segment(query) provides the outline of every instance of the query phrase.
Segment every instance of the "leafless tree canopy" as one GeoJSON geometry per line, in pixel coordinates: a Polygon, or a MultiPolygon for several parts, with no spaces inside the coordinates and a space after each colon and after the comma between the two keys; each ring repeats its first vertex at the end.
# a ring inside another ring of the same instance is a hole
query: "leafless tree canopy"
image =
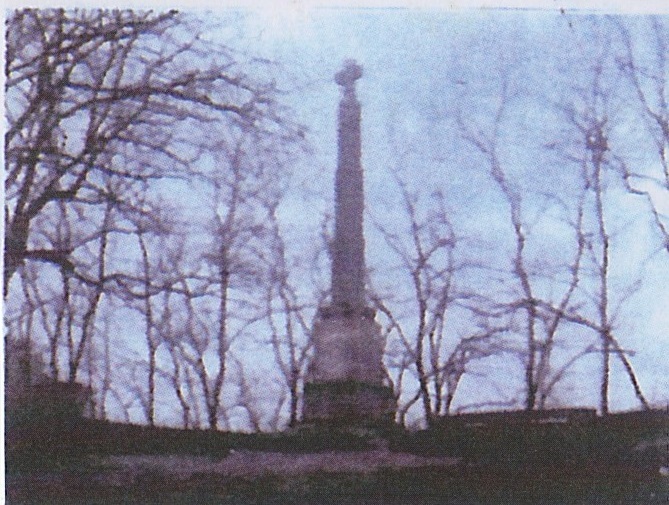
{"type": "MultiPolygon", "coordinates": [[[[161,13],[130,11],[30,9],[10,13],[7,26],[7,87],[5,269],[4,294],[11,297],[11,282],[24,295],[16,317],[29,319],[16,336],[45,334],[49,345],[49,373],[53,379],[77,380],[98,328],[100,313],[119,303],[134,309],[143,317],[148,351],[146,360],[127,360],[134,376],[146,367],[148,385],[138,397],[151,424],[154,418],[158,346],[167,341],[173,360],[172,376],[185,373],[191,386],[175,389],[183,403],[189,393],[204,394],[211,424],[215,423],[225,372],[225,358],[229,345],[227,294],[260,278],[253,260],[262,244],[262,209],[277,198],[286,157],[297,143],[299,128],[290,122],[277,99],[279,92],[271,77],[274,67],[203,39],[201,21],[175,12],[161,13]],[[201,185],[211,197],[210,217],[200,224],[213,248],[187,255],[177,237],[182,230],[181,212],[166,199],[171,190],[169,180],[201,185]],[[198,311],[189,308],[200,299],[218,300],[216,327],[197,326],[198,311]],[[185,313],[190,318],[179,341],[166,329],[175,313],[185,313]],[[217,371],[205,370],[203,359],[210,351],[219,356],[217,371]],[[201,392],[190,391],[199,380],[201,392]]],[[[111,387],[106,374],[101,386],[104,396],[111,387]]]]}
{"type": "MultiPolygon", "coordinates": [[[[7,214],[5,291],[18,266],[26,259],[54,262],[67,270],[73,270],[71,255],[79,244],[63,243],[50,244],[38,239],[40,220],[54,214],[61,203],[65,212],[81,212],[85,209],[99,209],[110,203],[120,211],[146,212],[140,196],[149,180],[166,177],[188,177],[190,165],[201,156],[209,137],[192,134],[197,130],[225,128],[257,135],[279,129],[273,84],[254,80],[240,70],[229,53],[201,41],[195,23],[174,12],[159,14],[128,11],[100,11],[26,10],[12,13],[8,20],[7,43],[7,114],[9,125],[6,135],[6,184],[7,214]]],[[[82,241],[95,239],[86,235],[82,241]]]]}

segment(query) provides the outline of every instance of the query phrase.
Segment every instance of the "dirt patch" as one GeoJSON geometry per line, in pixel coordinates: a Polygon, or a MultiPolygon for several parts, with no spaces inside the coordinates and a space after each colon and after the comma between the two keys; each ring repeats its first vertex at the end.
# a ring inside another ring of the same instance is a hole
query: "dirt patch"
{"type": "Polygon", "coordinates": [[[341,472],[370,473],[383,468],[407,468],[445,466],[453,466],[459,462],[459,458],[439,457],[425,457],[402,453],[395,453],[383,448],[368,451],[356,452],[335,451],[309,454],[293,454],[249,451],[232,451],[229,456],[223,459],[216,459],[205,457],[183,456],[111,456],[103,459],[102,463],[108,470],[110,482],[118,481],[119,474],[133,482],[138,475],[150,473],[173,476],[179,479],[187,479],[196,474],[205,474],[235,477],[253,477],[267,475],[300,475],[318,472],[336,473],[341,472]]]}

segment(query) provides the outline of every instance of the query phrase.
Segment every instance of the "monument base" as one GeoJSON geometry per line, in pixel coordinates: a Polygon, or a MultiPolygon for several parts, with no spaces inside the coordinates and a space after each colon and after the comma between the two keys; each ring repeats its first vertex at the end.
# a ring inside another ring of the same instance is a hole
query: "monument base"
{"type": "Polygon", "coordinates": [[[351,307],[343,305],[321,306],[315,320],[313,333],[314,357],[310,365],[304,390],[303,419],[306,424],[353,425],[357,426],[393,422],[396,403],[392,388],[384,385],[383,350],[384,343],[380,325],[374,320],[375,310],[366,306],[351,307]]]}
{"type": "Polygon", "coordinates": [[[303,422],[314,424],[347,425],[385,424],[394,422],[395,402],[392,387],[351,380],[327,381],[312,382],[305,384],[304,397],[303,422]]]}

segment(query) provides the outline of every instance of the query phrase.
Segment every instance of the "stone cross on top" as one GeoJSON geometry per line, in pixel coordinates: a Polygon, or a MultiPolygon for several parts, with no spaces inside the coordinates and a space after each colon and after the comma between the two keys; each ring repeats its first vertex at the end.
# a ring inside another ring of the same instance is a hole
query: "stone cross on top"
{"type": "Polygon", "coordinates": [[[344,68],[335,75],[335,82],[339,85],[344,87],[345,93],[355,93],[355,81],[362,77],[362,67],[353,60],[346,60],[344,63],[344,68]]]}

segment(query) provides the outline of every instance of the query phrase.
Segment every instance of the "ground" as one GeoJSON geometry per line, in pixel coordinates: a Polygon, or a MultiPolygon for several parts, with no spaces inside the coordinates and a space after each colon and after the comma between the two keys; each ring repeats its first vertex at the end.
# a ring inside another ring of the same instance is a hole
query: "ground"
{"type": "Polygon", "coordinates": [[[522,420],[527,414],[502,415],[490,414],[448,419],[427,431],[412,432],[396,427],[303,426],[286,432],[245,434],[130,425],[74,418],[52,419],[10,426],[6,434],[7,474],[7,503],[56,505],[133,504],[280,504],[545,505],[665,505],[669,504],[669,418],[665,411],[628,413],[588,420],[549,424],[522,420]]]}
{"type": "Polygon", "coordinates": [[[7,475],[8,503],[13,504],[203,504],[386,504],[499,505],[546,504],[550,505],[667,504],[669,500],[669,478],[646,470],[636,472],[628,467],[608,468],[604,471],[592,468],[569,468],[531,469],[479,467],[464,464],[456,458],[440,457],[423,457],[379,448],[366,451],[332,451],[310,454],[293,454],[246,451],[233,451],[225,458],[190,456],[150,456],[146,455],[91,457],[57,470],[23,472],[7,475]]]}
{"type": "Polygon", "coordinates": [[[370,451],[353,452],[335,451],[308,454],[292,454],[246,451],[232,451],[230,455],[222,460],[205,457],[171,456],[111,456],[104,459],[104,463],[109,469],[110,473],[119,472],[133,480],[138,475],[148,472],[153,472],[184,480],[195,474],[206,474],[224,477],[259,477],[273,475],[292,476],[323,472],[328,473],[338,472],[371,473],[384,469],[416,468],[423,467],[447,467],[456,465],[460,459],[444,457],[424,457],[403,453],[394,453],[384,448],[370,451]]]}

